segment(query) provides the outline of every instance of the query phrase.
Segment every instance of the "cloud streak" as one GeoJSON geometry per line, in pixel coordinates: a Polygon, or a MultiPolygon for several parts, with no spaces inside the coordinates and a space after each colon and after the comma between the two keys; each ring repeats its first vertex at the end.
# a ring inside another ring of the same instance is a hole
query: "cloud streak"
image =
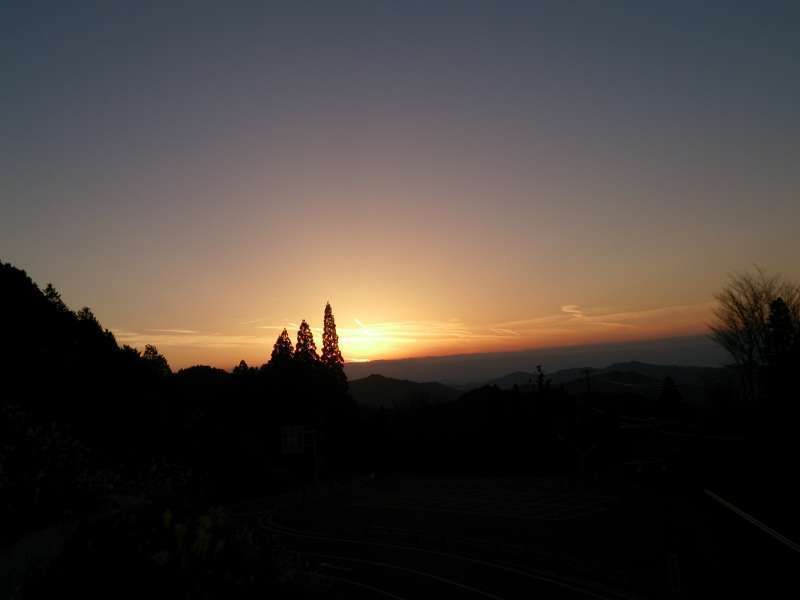
{"type": "MultiPolygon", "coordinates": [[[[515,320],[480,324],[469,324],[460,319],[434,320],[403,320],[368,322],[355,317],[350,323],[340,323],[338,329],[340,344],[347,361],[356,361],[380,358],[519,349],[545,344],[572,344],[590,340],[630,338],[670,333],[701,327],[711,308],[711,303],[659,307],[630,311],[604,308],[589,308],[576,304],[564,304],[553,314],[515,320]]],[[[255,325],[260,320],[250,322],[250,331],[260,331],[253,334],[232,335],[177,328],[154,328],[137,331],[120,328],[112,329],[120,343],[140,347],[152,343],[162,349],[180,351],[195,350],[198,355],[205,349],[240,349],[242,354],[267,358],[278,333],[285,328],[293,335],[299,324],[292,322],[255,325]]],[[[321,347],[322,328],[311,327],[315,339],[321,347]]]]}
{"type": "Polygon", "coordinates": [[[118,328],[111,328],[115,336],[120,343],[136,347],[142,347],[148,344],[152,344],[161,347],[230,348],[247,346],[272,344],[272,340],[259,336],[235,335],[226,335],[218,333],[204,333],[192,330],[166,329],[146,329],[141,332],[130,331],[118,328]]]}
{"type": "Polygon", "coordinates": [[[552,327],[559,327],[567,329],[602,327],[636,329],[645,328],[657,322],[668,322],[672,319],[681,317],[691,319],[708,312],[713,304],[709,302],[700,304],[678,305],[626,311],[611,311],[600,309],[587,309],[575,304],[568,304],[561,306],[560,313],[551,315],[503,322],[494,324],[493,328],[513,328],[520,332],[534,332],[552,327]]]}
{"type": "Polygon", "coordinates": [[[196,330],[178,329],[146,329],[145,331],[151,332],[171,334],[181,334],[190,335],[200,333],[196,330]]]}

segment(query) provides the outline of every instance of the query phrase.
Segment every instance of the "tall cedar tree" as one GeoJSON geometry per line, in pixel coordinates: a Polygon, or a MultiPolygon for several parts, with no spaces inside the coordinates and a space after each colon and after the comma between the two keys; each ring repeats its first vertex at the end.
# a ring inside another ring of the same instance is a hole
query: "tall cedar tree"
{"type": "Polygon", "coordinates": [[[271,357],[270,363],[277,365],[283,365],[287,364],[292,360],[294,353],[293,345],[286,328],[284,328],[282,332],[278,337],[274,345],[271,357]]]}
{"type": "Polygon", "coordinates": [[[319,358],[313,336],[312,332],[307,322],[303,320],[298,331],[294,357],[296,362],[305,363],[311,363],[318,362],[319,358]]]}
{"type": "Polygon", "coordinates": [[[327,367],[333,370],[341,370],[343,367],[343,359],[338,344],[338,338],[335,321],[330,303],[326,303],[324,318],[323,341],[323,346],[321,358],[322,363],[327,367]]]}

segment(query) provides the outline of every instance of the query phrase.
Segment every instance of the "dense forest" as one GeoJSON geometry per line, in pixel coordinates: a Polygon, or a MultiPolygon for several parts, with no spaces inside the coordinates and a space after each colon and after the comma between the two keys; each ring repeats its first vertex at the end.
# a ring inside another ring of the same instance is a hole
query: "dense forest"
{"type": "MultiPolygon", "coordinates": [[[[295,344],[284,329],[264,364],[253,368],[242,361],[232,372],[201,365],[174,372],[156,348],[120,346],[88,308],[71,311],[51,284],[42,290],[20,269],[0,263],[0,312],[3,322],[0,416],[0,543],[9,548],[31,532],[66,523],[76,528],[44,577],[17,590],[22,597],[50,596],[57,589],[101,595],[105,585],[118,576],[132,579],[124,592],[134,596],[155,585],[190,595],[202,588],[205,594],[251,595],[282,586],[279,552],[251,528],[237,522],[235,507],[252,499],[314,484],[337,485],[362,476],[374,478],[390,473],[495,475],[554,474],[585,480],[655,476],[655,485],[696,487],[713,477],[722,485],[768,489],[781,494],[787,515],[793,502],[786,476],[796,457],[797,389],[794,377],[800,356],[797,298],[758,297],[760,329],[744,314],[740,295],[721,302],[720,324],[713,333],[735,358],[735,364],[707,384],[698,402],[669,376],[663,379],[655,399],[593,387],[588,369],[584,389],[555,384],[541,366],[528,382],[505,390],[491,384],[442,401],[420,400],[399,408],[358,405],[349,392],[332,309],[325,307],[322,349],[319,353],[307,321],[301,323],[295,344]],[[299,451],[285,438],[300,431],[305,438],[299,451]],[[98,586],[86,587],[88,569],[98,586]],[[254,555],[263,567],[253,569],[254,555]]],[[[637,374],[615,373],[617,383],[634,390],[637,374]]]]}

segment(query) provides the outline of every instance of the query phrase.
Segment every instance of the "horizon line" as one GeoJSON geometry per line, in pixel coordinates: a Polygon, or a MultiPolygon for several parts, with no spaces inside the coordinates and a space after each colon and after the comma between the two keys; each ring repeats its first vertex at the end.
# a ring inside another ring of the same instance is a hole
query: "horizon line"
{"type": "Polygon", "coordinates": [[[639,343],[647,343],[682,340],[696,338],[706,338],[710,340],[707,334],[697,333],[696,334],[676,335],[663,337],[643,338],[624,340],[612,340],[605,342],[594,342],[565,344],[552,346],[540,346],[511,350],[464,352],[452,354],[433,354],[395,358],[386,358],[351,360],[345,360],[345,364],[359,364],[383,362],[394,362],[433,359],[505,355],[518,354],[536,351],[546,351],[561,350],[569,348],[586,347],[584,348],[631,345],[639,343]]]}

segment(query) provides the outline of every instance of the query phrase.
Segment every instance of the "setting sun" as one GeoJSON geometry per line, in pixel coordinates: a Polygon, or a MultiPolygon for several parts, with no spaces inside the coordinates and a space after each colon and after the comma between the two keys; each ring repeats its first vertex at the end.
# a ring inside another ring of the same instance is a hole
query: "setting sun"
{"type": "Polygon", "coordinates": [[[0,598],[398,598],[608,598],[785,597],[796,587],[800,528],[796,482],[800,409],[800,1],[345,0],[306,2],[85,2],[5,0],[0,19],[0,544],[0,598]]]}

